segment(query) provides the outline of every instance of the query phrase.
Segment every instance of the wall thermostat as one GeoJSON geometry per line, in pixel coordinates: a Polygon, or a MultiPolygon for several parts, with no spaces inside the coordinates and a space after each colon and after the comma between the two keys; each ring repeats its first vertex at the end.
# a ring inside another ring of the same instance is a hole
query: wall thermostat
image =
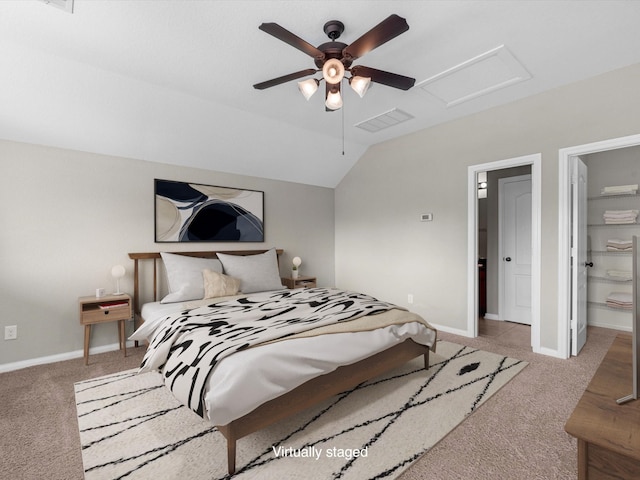
{"type": "Polygon", "coordinates": [[[423,215],[422,213],[420,218],[422,222],[431,221],[433,220],[433,214],[431,213],[424,213],[423,215]]]}

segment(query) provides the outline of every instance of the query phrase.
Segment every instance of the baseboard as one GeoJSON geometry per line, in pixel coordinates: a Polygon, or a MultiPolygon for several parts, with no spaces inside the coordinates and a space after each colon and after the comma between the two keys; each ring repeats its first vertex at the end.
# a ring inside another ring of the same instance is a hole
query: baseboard
{"type": "Polygon", "coordinates": [[[544,347],[540,347],[538,350],[534,349],[533,352],[539,354],[553,357],[563,359],[568,358],[562,355],[561,355],[559,351],[555,349],[552,349],[544,347]]]}
{"type": "Polygon", "coordinates": [[[485,313],[483,316],[485,319],[490,320],[501,320],[497,314],[485,313]]]}
{"type": "Polygon", "coordinates": [[[437,323],[429,322],[433,327],[437,330],[456,335],[473,338],[471,337],[473,336],[468,334],[467,330],[458,329],[445,326],[436,324],[437,323]]]}
{"type": "Polygon", "coordinates": [[[588,321],[587,325],[590,326],[605,328],[626,332],[632,332],[632,327],[630,326],[622,326],[617,324],[613,324],[599,321],[588,321]]]}
{"type": "MultiPolygon", "coordinates": [[[[12,371],[34,366],[69,360],[78,358],[82,358],[84,355],[84,350],[78,350],[74,351],[48,356],[10,363],[0,365],[0,373],[12,371]]],[[[111,344],[103,346],[90,348],[90,354],[96,354],[109,352],[119,349],[119,344],[111,344]]],[[[132,341],[127,343],[127,347],[134,347],[135,343],[132,341]]]]}

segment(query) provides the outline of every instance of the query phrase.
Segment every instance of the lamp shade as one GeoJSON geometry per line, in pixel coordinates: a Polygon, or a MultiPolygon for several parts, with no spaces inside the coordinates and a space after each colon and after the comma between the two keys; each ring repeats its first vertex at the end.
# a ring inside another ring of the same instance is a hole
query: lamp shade
{"type": "Polygon", "coordinates": [[[344,66],[340,60],[333,58],[335,59],[330,59],[324,63],[322,71],[323,71],[323,77],[328,84],[336,84],[340,83],[344,76],[345,69],[344,66]]]}
{"type": "Polygon", "coordinates": [[[340,92],[341,91],[337,90],[335,91],[329,91],[325,103],[326,107],[331,110],[335,110],[340,109],[343,105],[343,103],[340,92]]]}
{"type": "Polygon", "coordinates": [[[124,276],[126,272],[125,268],[121,265],[115,265],[117,266],[112,267],[111,273],[112,275],[115,279],[119,279],[123,277],[124,276]]]}
{"type": "Polygon", "coordinates": [[[313,95],[317,91],[319,83],[318,79],[312,78],[304,81],[298,82],[298,87],[300,91],[307,101],[313,95]]]}
{"type": "Polygon", "coordinates": [[[121,295],[124,293],[120,291],[120,279],[124,276],[126,271],[124,267],[121,265],[117,265],[112,267],[111,272],[112,276],[116,281],[116,291],[112,294],[117,295],[121,295]]]}
{"type": "Polygon", "coordinates": [[[293,265],[296,265],[294,266],[299,267],[301,265],[302,261],[300,257],[294,257],[292,261],[293,265]]]}
{"type": "Polygon", "coordinates": [[[349,83],[352,89],[362,98],[367,91],[369,87],[371,82],[371,78],[369,77],[354,76],[349,79],[349,83]]]}

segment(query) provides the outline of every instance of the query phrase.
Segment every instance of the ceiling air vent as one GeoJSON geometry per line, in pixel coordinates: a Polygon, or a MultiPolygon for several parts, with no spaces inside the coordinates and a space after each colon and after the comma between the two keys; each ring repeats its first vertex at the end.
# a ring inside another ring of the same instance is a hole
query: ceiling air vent
{"type": "Polygon", "coordinates": [[[74,1],[75,0],[41,0],[42,2],[52,6],[54,6],[63,10],[69,13],[73,13],[74,1]]]}
{"type": "Polygon", "coordinates": [[[401,110],[395,108],[393,109],[354,125],[355,126],[371,133],[374,133],[414,118],[413,116],[401,110]]]}

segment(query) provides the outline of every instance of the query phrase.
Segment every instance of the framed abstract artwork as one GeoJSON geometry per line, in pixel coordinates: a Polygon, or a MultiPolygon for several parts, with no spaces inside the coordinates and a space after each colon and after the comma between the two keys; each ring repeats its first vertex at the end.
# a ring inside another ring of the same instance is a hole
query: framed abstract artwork
{"type": "Polygon", "coordinates": [[[167,180],[155,179],[154,191],[155,201],[155,243],[174,242],[264,242],[264,192],[167,180]]]}

